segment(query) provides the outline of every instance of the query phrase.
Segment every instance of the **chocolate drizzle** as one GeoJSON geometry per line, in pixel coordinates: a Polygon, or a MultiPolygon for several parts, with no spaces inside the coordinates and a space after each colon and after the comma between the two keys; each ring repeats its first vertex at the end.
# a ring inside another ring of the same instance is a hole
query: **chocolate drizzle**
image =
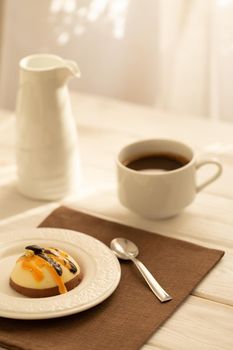
{"type": "Polygon", "coordinates": [[[74,274],[77,272],[77,267],[68,259],[67,259],[69,262],[70,266],[69,271],[74,274]]]}
{"type": "Polygon", "coordinates": [[[56,273],[60,276],[62,276],[62,269],[60,264],[50,257],[45,254],[44,253],[44,252],[40,254],[36,254],[40,257],[46,261],[55,269],[56,273]]]}
{"type": "Polygon", "coordinates": [[[40,254],[44,252],[44,248],[41,247],[37,245],[32,245],[25,247],[26,250],[30,250],[34,252],[35,256],[36,255],[40,254]]]}
{"type": "Polygon", "coordinates": [[[54,269],[59,276],[62,276],[62,268],[60,264],[56,259],[57,258],[61,259],[62,260],[64,265],[68,268],[71,273],[75,274],[77,272],[77,268],[67,257],[65,253],[65,256],[61,254],[59,250],[54,248],[49,249],[45,249],[37,245],[30,245],[26,247],[25,248],[25,249],[31,251],[36,255],[48,262],[54,269]],[[55,257],[55,259],[51,257],[51,255],[55,257]]]}

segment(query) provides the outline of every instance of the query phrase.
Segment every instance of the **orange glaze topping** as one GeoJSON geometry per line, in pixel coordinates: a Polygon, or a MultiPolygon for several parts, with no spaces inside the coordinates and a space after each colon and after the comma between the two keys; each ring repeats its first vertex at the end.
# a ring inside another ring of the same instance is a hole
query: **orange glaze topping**
{"type": "Polygon", "coordinates": [[[55,282],[58,287],[60,293],[66,293],[67,291],[65,284],[62,277],[63,271],[61,265],[68,269],[71,273],[75,274],[78,270],[76,265],[70,260],[68,254],[58,249],[54,248],[45,249],[37,245],[31,245],[26,247],[26,254],[19,259],[22,260],[22,268],[29,270],[33,274],[34,278],[38,281],[42,280],[44,277],[43,273],[40,269],[44,267],[48,270],[55,282]]]}
{"type": "Polygon", "coordinates": [[[31,263],[32,262],[27,260],[29,259],[22,259],[22,268],[26,270],[28,270],[32,273],[34,278],[36,279],[34,280],[41,281],[44,277],[44,275],[42,271],[33,264],[31,263]]]}
{"type": "Polygon", "coordinates": [[[44,273],[39,269],[43,267],[47,268],[53,278],[55,282],[58,287],[60,294],[66,293],[67,291],[66,287],[62,278],[56,271],[52,265],[47,261],[37,255],[34,255],[30,256],[22,256],[19,261],[22,261],[22,268],[28,270],[32,273],[34,278],[38,281],[41,281],[44,277],[44,273]]]}

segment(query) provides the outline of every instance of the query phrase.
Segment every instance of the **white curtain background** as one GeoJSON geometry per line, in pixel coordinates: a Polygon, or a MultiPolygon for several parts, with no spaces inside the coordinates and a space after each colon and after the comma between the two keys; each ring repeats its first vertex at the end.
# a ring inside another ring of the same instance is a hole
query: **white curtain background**
{"type": "Polygon", "coordinates": [[[156,99],[157,105],[164,109],[184,114],[202,115],[214,119],[218,119],[233,120],[233,4],[233,0],[161,0],[160,3],[158,19],[159,37],[159,84],[158,93],[156,99]]]}
{"type": "Polygon", "coordinates": [[[233,0],[62,0],[19,0],[5,0],[4,19],[1,23],[3,29],[1,41],[0,88],[0,99],[1,107],[14,109],[18,80],[18,61],[25,55],[42,52],[54,53],[66,58],[74,59],[79,63],[82,74],[82,80],[70,82],[70,87],[79,91],[89,92],[148,105],[187,116],[200,116],[213,119],[233,120],[233,0]]]}

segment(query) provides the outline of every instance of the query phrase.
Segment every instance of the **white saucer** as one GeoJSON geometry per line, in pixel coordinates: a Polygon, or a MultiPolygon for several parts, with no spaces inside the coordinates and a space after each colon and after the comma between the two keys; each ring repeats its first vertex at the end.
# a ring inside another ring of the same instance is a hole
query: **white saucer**
{"type": "Polygon", "coordinates": [[[0,235],[0,316],[9,318],[20,319],[42,319],[53,318],[77,313],[90,308],[100,303],[112,294],[119,282],[121,272],[118,260],[108,247],[101,242],[88,235],[74,231],[62,229],[46,228],[31,229],[7,232],[0,235]],[[9,277],[16,261],[19,256],[23,254],[25,246],[30,244],[37,244],[41,246],[51,246],[59,248],[66,251],[78,261],[81,267],[84,276],[82,282],[75,288],[68,293],[56,296],[36,299],[25,297],[16,292],[9,285],[9,277]]]}

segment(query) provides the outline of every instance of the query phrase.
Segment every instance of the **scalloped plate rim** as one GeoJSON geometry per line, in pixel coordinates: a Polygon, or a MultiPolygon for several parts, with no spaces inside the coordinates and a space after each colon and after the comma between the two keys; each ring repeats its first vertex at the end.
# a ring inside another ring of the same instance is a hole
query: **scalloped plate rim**
{"type": "MultiPolygon", "coordinates": [[[[107,299],[115,290],[120,282],[121,274],[121,270],[119,262],[114,254],[107,245],[95,238],[85,233],[68,229],[54,228],[28,228],[24,230],[20,228],[19,230],[8,230],[4,233],[0,233],[0,255],[11,245],[13,246],[23,242],[33,240],[54,241],[58,241],[60,245],[65,244],[71,244],[69,240],[73,238],[72,246],[79,241],[83,244],[80,247],[90,258],[95,260],[97,270],[93,280],[97,283],[94,287],[96,288],[96,286],[100,289],[96,297],[90,293],[89,299],[82,304],[77,301],[76,305],[69,307],[57,308],[55,307],[53,311],[43,311],[37,310],[28,312],[18,311],[12,305],[12,309],[5,311],[0,304],[0,317],[16,319],[26,319],[30,320],[35,319],[46,319],[66,316],[84,311],[97,305],[107,299]],[[55,238],[58,232],[63,237],[59,238],[55,238]],[[91,254],[87,249],[91,242],[91,254]],[[107,281],[101,280],[101,276],[107,278],[107,281]],[[105,260],[102,263],[103,255],[105,260]],[[48,232],[50,236],[46,237],[48,232]]],[[[71,294],[61,295],[62,299],[58,299],[60,296],[48,298],[25,298],[14,296],[9,296],[15,301],[15,305],[22,304],[25,300],[29,301],[32,305],[42,303],[46,300],[47,304],[49,305],[47,300],[51,300],[51,303],[57,299],[62,302],[67,301],[67,305],[69,305],[68,298],[74,305],[75,303],[76,291],[71,294]]],[[[1,298],[5,295],[0,291],[1,298]]],[[[8,302],[8,298],[5,294],[6,302],[8,302]]],[[[85,296],[85,287],[82,294],[85,296]]],[[[88,293],[89,285],[86,287],[88,293]]]]}

